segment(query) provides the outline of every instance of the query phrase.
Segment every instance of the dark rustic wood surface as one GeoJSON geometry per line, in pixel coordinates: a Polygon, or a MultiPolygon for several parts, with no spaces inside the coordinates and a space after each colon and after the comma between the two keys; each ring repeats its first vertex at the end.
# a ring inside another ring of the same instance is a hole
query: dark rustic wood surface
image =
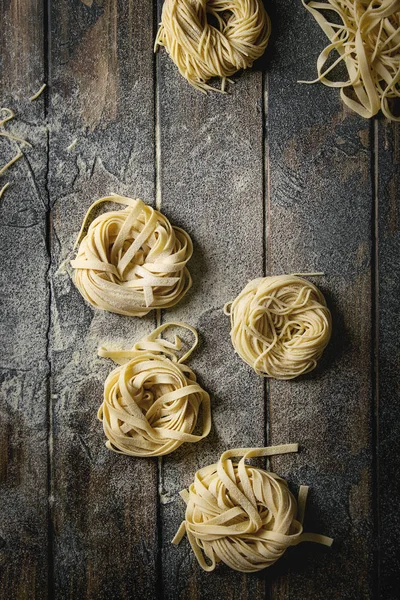
{"type": "Polygon", "coordinates": [[[274,469],[287,475],[290,481],[309,484],[311,488],[306,524],[311,530],[335,532],[335,547],[333,553],[309,544],[293,559],[272,584],[273,598],[370,598],[373,591],[373,516],[372,501],[373,467],[371,349],[371,241],[373,202],[372,195],[370,143],[368,123],[345,109],[337,93],[330,94],[324,86],[297,86],[293,95],[296,78],[312,79],[315,71],[315,54],[325,43],[324,34],[306,11],[296,10],[297,1],[288,3],[286,20],[277,18],[276,41],[267,79],[268,105],[266,119],[268,185],[267,252],[268,269],[273,273],[323,271],[326,276],[314,280],[326,294],[333,315],[334,329],[333,338],[317,371],[295,383],[271,381],[269,397],[269,442],[299,440],[302,448],[298,457],[279,457],[272,461],[274,469]],[[286,51],[287,39],[302,60],[295,60],[286,51]]]}
{"type": "MultiPolygon", "coordinates": [[[[154,57],[152,47],[162,5],[141,0],[58,0],[49,4],[36,0],[0,0],[1,105],[13,108],[19,117],[7,127],[35,145],[0,180],[13,183],[0,201],[2,265],[1,273],[2,335],[0,426],[0,598],[69,598],[74,599],[132,598],[270,600],[335,598],[397,598],[398,588],[400,519],[398,514],[399,426],[399,295],[400,291],[399,126],[381,120],[365,121],[343,107],[336,91],[320,86],[300,86],[295,80],[314,77],[317,54],[325,44],[324,34],[297,0],[268,2],[274,33],[265,57],[250,71],[236,77],[228,96],[199,94],[183,80],[163,50],[154,57]],[[190,483],[197,468],[216,461],[222,451],[233,446],[274,444],[298,441],[300,454],[272,459],[271,467],[289,480],[294,491],[301,482],[311,486],[305,527],[336,538],[331,550],[307,543],[290,551],[277,565],[259,574],[243,575],[220,566],[212,575],[201,572],[185,539],[177,548],[169,544],[185,513],[178,491],[190,483]],[[210,436],[198,445],[186,445],[160,461],[124,457],[108,452],[96,414],[110,362],[96,357],[99,344],[130,345],[159,321],[184,320],[199,329],[201,344],[190,363],[212,397],[213,427],[210,436]],[[136,320],[97,311],[86,305],[72,283],[69,262],[83,215],[92,201],[113,191],[143,198],[192,234],[195,252],[190,267],[195,285],[176,308],[136,320]],[[324,271],[324,277],[313,279],[326,295],[334,320],[334,336],[316,372],[293,382],[263,381],[235,356],[229,338],[229,323],[221,308],[254,276],[292,272],[324,271]],[[33,104],[27,100],[46,81],[48,90],[33,104]]],[[[1,165],[14,156],[16,145],[0,137],[1,165]]]]}
{"type": "Polygon", "coordinates": [[[41,2],[33,0],[14,1],[2,0],[0,4],[1,24],[0,46],[1,64],[0,73],[1,107],[8,107],[15,112],[17,118],[5,127],[33,145],[33,149],[0,137],[0,166],[6,164],[21,148],[25,156],[0,177],[0,190],[7,181],[10,185],[0,202],[1,236],[0,302],[1,306],[0,333],[1,339],[0,386],[0,598],[46,598],[48,586],[49,527],[47,450],[48,444],[48,393],[50,376],[48,360],[49,294],[48,278],[49,258],[48,246],[47,145],[48,134],[45,113],[45,97],[41,96],[34,104],[27,99],[39,89],[45,76],[44,47],[44,10],[41,2]]]}
{"type": "Polygon", "coordinates": [[[151,315],[144,319],[132,319],[93,310],[85,304],[71,281],[68,264],[77,234],[77,227],[91,202],[114,191],[140,197],[150,204],[155,203],[153,56],[151,50],[153,38],[153,17],[145,0],[86,5],[66,0],[52,4],[51,19],[52,42],[50,58],[51,96],[49,110],[50,143],[49,166],[49,190],[51,206],[52,287],[51,302],[52,313],[50,342],[51,376],[52,445],[51,449],[53,584],[56,598],[155,598],[157,587],[158,527],[157,462],[118,456],[105,448],[101,425],[96,416],[105,377],[112,367],[111,362],[97,357],[97,346],[116,342],[128,346],[155,326],[155,316],[151,315]],[[66,150],[76,138],[74,149],[66,150]]]}
{"type": "Polygon", "coordinates": [[[399,375],[400,365],[399,345],[397,334],[400,324],[399,297],[400,259],[400,125],[381,122],[374,125],[375,191],[376,196],[375,213],[375,267],[374,271],[375,299],[375,337],[377,341],[375,359],[376,373],[375,388],[375,407],[377,454],[376,470],[377,478],[377,492],[376,507],[378,534],[378,546],[379,592],[381,598],[397,598],[399,591],[399,557],[398,538],[400,530],[400,515],[398,509],[399,483],[400,430],[398,416],[400,397],[399,375]]]}

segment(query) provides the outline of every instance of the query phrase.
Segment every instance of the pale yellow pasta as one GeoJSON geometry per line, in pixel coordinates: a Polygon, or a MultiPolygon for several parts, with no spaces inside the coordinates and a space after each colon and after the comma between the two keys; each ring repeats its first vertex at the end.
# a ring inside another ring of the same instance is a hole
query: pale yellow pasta
{"type": "Polygon", "coordinates": [[[2,175],[4,173],[14,164],[20,159],[23,157],[23,153],[20,151],[19,150],[12,159],[5,165],[0,169],[0,175],[2,175]]]}
{"type": "MultiPolygon", "coordinates": [[[[0,136],[6,138],[10,140],[32,148],[32,145],[28,141],[13,134],[3,129],[0,129],[0,136]]],[[[2,127],[8,122],[15,118],[15,113],[10,109],[6,107],[2,107],[4,108],[0,108],[0,113],[6,113],[6,116],[0,119],[0,127],[2,127]]]]}
{"type": "Polygon", "coordinates": [[[0,190],[0,200],[7,189],[10,185],[10,184],[8,181],[0,190]]]}
{"type": "MultiPolygon", "coordinates": [[[[3,129],[0,129],[0,137],[3,137],[11,141],[32,147],[30,143],[23,139],[3,129]]],[[[10,121],[15,118],[15,113],[10,109],[3,106],[0,110],[0,114],[5,113],[4,117],[0,119],[0,128],[4,127],[6,123],[10,121]]],[[[18,151],[10,161],[0,168],[0,176],[5,173],[8,169],[24,156],[18,146],[18,151]]],[[[3,195],[9,184],[7,184],[1,188],[0,197],[3,195]]]]}
{"type": "Polygon", "coordinates": [[[180,494],[187,505],[185,519],[172,542],[177,545],[185,534],[200,565],[206,571],[213,571],[218,562],[222,562],[234,570],[242,572],[253,572],[261,570],[272,565],[283,555],[287,548],[305,541],[310,541],[329,546],[334,542],[331,538],[316,534],[303,533],[303,520],[308,487],[300,486],[298,503],[288,488],[286,481],[275,474],[245,463],[248,458],[295,452],[299,449],[296,443],[287,445],[263,448],[242,448],[230,450],[222,454],[218,463],[201,469],[195,474],[194,483],[180,494]],[[238,464],[232,462],[232,457],[242,457],[238,464]]]}
{"type": "Polygon", "coordinates": [[[98,413],[107,439],[106,445],[109,449],[119,453],[140,457],[161,456],[169,454],[186,442],[198,442],[208,435],[211,427],[210,397],[197,382],[195,373],[184,363],[198,344],[198,337],[195,329],[185,323],[165,323],[133,346],[132,350],[108,350],[104,348],[99,349],[99,356],[112,358],[120,366],[113,370],[107,378],[104,389],[104,399],[98,413]],[[182,327],[192,332],[195,337],[194,345],[179,359],[177,354],[182,345],[178,336],[173,343],[159,338],[160,334],[168,327],[182,327]],[[202,433],[197,435],[193,433],[197,423],[200,410],[202,411],[202,433]]]}
{"type": "Polygon", "coordinates": [[[318,78],[312,82],[303,81],[299,83],[312,83],[321,82],[327,86],[341,88],[340,93],[341,98],[348,107],[363,117],[370,118],[377,114],[380,109],[387,118],[394,121],[400,121],[400,116],[395,116],[389,107],[389,99],[400,98],[400,0],[327,0],[323,2],[312,1],[307,3],[302,0],[305,7],[314,17],[331,42],[321,53],[317,62],[318,78]],[[347,69],[348,79],[344,81],[333,81],[327,77],[338,63],[343,63],[347,69]],[[339,58],[326,68],[326,64],[332,51],[339,53],[339,58]],[[320,11],[330,11],[334,13],[332,22],[320,11]],[[337,23],[337,16],[340,20],[340,24],[337,23]]]}
{"type": "Polygon", "coordinates": [[[227,304],[224,309],[231,319],[231,340],[237,354],[260,375],[278,379],[292,379],[314,369],[331,336],[331,316],[322,293],[310,282],[295,275],[280,275],[251,280],[235,300],[227,304]]]}
{"type": "Polygon", "coordinates": [[[30,102],[32,102],[40,97],[40,96],[44,91],[46,89],[47,85],[44,83],[37,92],[32,95],[29,99],[30,102]]]}
{"type": "Polygon", "coordinates": [[[271,30],[270,20],[261,0],[165,0],[162,12],[162,18],[155,44],[155,49],[163,45],[181,73],[193,86],[203,92],[216,89],[206,84],[211,78],[218,77],[222,79],[221,91],[225,91],[226,79],[239,70],[248,68],[263,54],[268,43],[271,30]]]}
{"type": "Polygon", "coordinates": [[[172,226],[166,217],[141,201],[117,195],[102,198],[91,205],[85,217],[77,242],[81,239],[88,218],[94,207],[106,202],[113,202],[126,206],[124,210],[107,212],[94,219],[80,244],[77,257],[70,263],[75,270],[75,282],[83,297],[96,308],[124,315],[142,317],[153,309],[174,306],[186,293],[193,283],[186,265],[192,254],[192,243],[188,234],[180,228],[172,226]]]}

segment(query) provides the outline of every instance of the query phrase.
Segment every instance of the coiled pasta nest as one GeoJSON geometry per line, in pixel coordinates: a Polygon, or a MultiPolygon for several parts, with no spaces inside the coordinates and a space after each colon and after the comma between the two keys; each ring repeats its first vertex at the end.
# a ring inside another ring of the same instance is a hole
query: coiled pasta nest
{"type": "Polygon", "coordinates": [[[203,92],[214,89],[206,83],[213,77],[223,78],[221,91],[225,91],[226,79],[239,70],[249,68],[264,52],[269,40],[271,29],[270,21],[261,0],[165,0],[162,12],[162,18],[155,44],[155,49],[163,45],[181,73],[193,86],[203,92]]]}
{"type": "Polygon", "coordinates": [[[97,200],[88,210],[78,237],[79,241],[85,228],[88,217],[95,206],[105,202],[113,202],[126,206],[124,210],[107,212],[94,219],[80,244],[77,257],[70,263],[75,270],[75,283],[84,298],[94,307],[123,315],[142,317],[154,308],[165,308],[173,306],[185,295],[193,284],[186,264],[191,257],[193,249],[189,235],[182,229],[172,226],[166,217],[140,200],[114,195],[97,200]]]}
{"type": "Polygon", "coordinates": [[[294,275],[282,275],[251,280],[235,300],[225,306],[225,311],[231,318],[231,339],[235,350],[243,360],[255,370],[257,374],[278,379],[292,379],[314,369],[331,336],[331,316],[324,297],[317,287],[310,282],[294,275]]]}
{"type": "Polygon", "coordinates": [[[333,539],[317,534],[304,534],[302,525],[308,489],[307,485],[300,487],[298,503],[288,488],[286,481],[275,474],[245,463],[246,458],[271,455],[298,451],[297,443],[267,448],[229,450],[222,455],[218,463],[201,469],[195,475],[194,483],[180,494],[187,505],[185,519],[172,542],[178,544],[186,533],[192,549],[201,567],[206,571],[213,571],[217,563],[221,561],[231,568],[241,572],[252,572],[261,570],[274,564],[284,553],[288,547],[296,545],[304,541],[310,541],[330,546],[333,539]],[[238,464],[233,463],[231,457],[243,457],[238,464]]]}
{"type": "Polygon", "coordinates": [[[132,350],[108,350],[104,348],[99,349],[99,356],[111,358],[121,365],[112,371],[107,378],[104,388],[104,399],[98,413],[107,439],[106,445],[110,450],[127,455],[145,457],[167,455],[186,442],[198,442],[208,435],[211,426],[210,403],[209,396],[196,381],[196,374],[184,362],[196,347],[198,338],[196,330],[184,323],[167,323],[158,328],[135,345],[132,350]],[[159,337],[162,331],[169,327],[182,327],[192,332],[196,338],[192,348],[179,360],[177,353],[181,348],[181,341],[177,336],[173,343],[159,337]],[[200,435],[193,434],[201,408],[203,413],[203,429],[200,435]]]}

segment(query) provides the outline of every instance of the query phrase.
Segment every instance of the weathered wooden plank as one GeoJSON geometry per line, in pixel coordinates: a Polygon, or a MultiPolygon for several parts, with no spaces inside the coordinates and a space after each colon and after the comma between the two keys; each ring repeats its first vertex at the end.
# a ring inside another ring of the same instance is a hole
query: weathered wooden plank
{"type": "Polygon", "coordinates": [[[262,131],[262,75],[254,70],[240,76],[228,95],[211,94],[206,97],[194,89],[181,77],[163,50],[158,56],[159,64],[160,191],[161,209],[173,222],[187,230],[193,238],[195,250],[189,265],[195,283],[184,301],[163,315],[164,320],[186,321],[197,328],[201,337],[201,346],[189,361],[204,386],[211,393],[213,428],[208,438],[199,444],[185,445],[162,461],[161,500],[163,585],[165,598],[265,598],[265,585],[262,579],[231,571],[223,565],[211,574],[204,573],[199,566],[186,539],[177,547],[171,546],[171,540],[184,516],[185,507],[177,493],[191,483],[197,469],[217,461],[223,450],[244,445],[262,446],[265,442],[263,381],[255,376],[234,353],[229,336],[230,324],[222,309],[225,302],[234,298],[249,279],[263,274],[263,154],[262,131]]]}
{"type": "MultiPolygon", "coordinates": [[[[213,397],[214,432],[201,445],[185,446],[159,464],[164,597],[262,598],[268,581],[273,598],[372,597],[373,589],[371,406],[371,222],[370,137],[367,123],[343,110],[334,90],[297,86],[296,78],[313,76],[317,50],[326,40],[308,13],[298,5],[271,2],[276,41],[268,74],[267,154],[269,189],[266,216],[269,255],[263,260],[262,86],[259,72],[241,75],[231,97],[201,96],[182,80],[164,53],[160,56],[159,81],[160,195],[162,211],[193,235],[196,253],[190,264],[195,285],[185,301],[162,318],[185,320],[199,328],[203,344],[190,362],[213,397]],[[169,543],[185,511],[176,491],[189,484],[197,468],[217,459],[222,450],[235,445],[264,444],[264,410],[270,415],[269,442],[300,441],[301,455],[273,460],[273,467],[293,482],[312,485],[307,527],[336,537],[331,551],[310,545],[295,549],[278,566],[258,576],[245,577],[221,567],[212,575],[202,574],[185,541],[178,549],[169,543]],[[265,269],[275,273],[305,270],[325,270],[326,278],[316,281],[326,293],[334,315],[335,336],[318,371],[294,383],[271,382],[268,407],[263,406],[263,384],[234,355],[229,339],[229,325],[220,308],[250,279],[265,269]],[[302,72],[289,51],[291,46],[301,58],[302,72]]],[[[139,321],[92,311],[71,284],[65,264],[86,207],[96,198],[111,191],[134,194],[154,204],[153,18],[148,3],[77,2],[52,5],[52,69],[50,191],[53,208],[53,281],[51,350],[53,368],[51,430],[55,592],[58,597],[155,597],[157,593],[157,467],[155,462],[111,455],[103,446],[101,426],[96,419],[104,378],[113,365],[95,357],[99,343],[129,344],[154,326],[154,316],[139,321]]],[[[14,183],[1,200],[2,227],[1,250],[7,260],[0,276],[5,319],[0,326],[3,335],[0,480],[1,484],[0,597],[47,597],[47,447],[46,430],[48,297],[46,279],[47,138],[44,123],[44,96],[31,106],[25,99],[41,85],[43,77],[42,6],[26,1],[0,2],[4,34],[0,41],[3,62],[0,79],[4,102],[22,116],[12,127],[36,145],[8,174],[14,183]]],[[[398,431],[393,411],[397,389],[398,349],[396,339],[398,260],[398,127],[381,124],[376,159],[379,207],[378,294],[379,335],[378,474],[380,541],[383,551],[380,563],[380,598],[395,598],[397,581],[396,536],[399,530],[395,507],[398,431]]],[[[3,140],[6,160],[13,145],[3,140]]]]}
{"type": "Polygon", "coordinates": [[[64,2],[52,3],[52,77],[50,173],[53,228],[52,260],[53,264],[52,324],[53,414],[53,453],[52,457],[55,591],[58,597],[85,598],[155,598],[157,582],[157,461],[118,456],[105,449],[102,427],[95,415],[101,402],[105,377],[113,367],[111,362],[96,357],[99,344],[119,344],[127,347],[154,327],[154,314],[142,319],[129,318],[95,310],[88,306],[75,288],[63,263],[71,257],[71,250],[85,212],[92,201],[111,192],[130,194],[152,204],[155,200],[154,171],[153,16],[149,3],[144,1],[64,2]],[[77,144],[71,149],[67,149],[75,139],[77,144]]]}
{"type": "MultiPolygon", "coordinates": [[[[46,242],[46,222],[47,134],[45,124],[44,95],[31,104],[28,99],[41,86],[44,75],[43,48],[43,9],[41,3],[28,0],[18,1],[0,2],[0,16],[2,27],[0,42],[1,67],[0,72],[0,106],[12,109],[18,115],[15,120],[7,124],[6,129],[30,141],[35,148],[21,147],[25,156],[0,177],[0,190],[7,181],[11,184],[0,201],[0,218],[1,222],[0,247],[2,262],[0,273],[0,302],[2,309],[0,332],[2,343],[0,370],[0,580],[0,598],[46,598],[48,573],[47,412],[48,367],[47,354],[48,306],[49,301],[47,275],[49,260],[46,242]]],[[[0,166],[6,164],[18,151],[18,144],[0,136],[0,166]]]]}
{"type": "Polygon", "coordinates": [[[312,488],[306,519],[306,528],[335,537],[334,546],[329,550],[311,544],[295,549],[288,560],[277,569],[272,589],[273,598],[313,599],[326,598],[370,598],[373,592],[373,555],[374,551],[372,493],[373,478],[372,455],[371,270],[372,184],[370,174],[370,151],[369,124],[343,108],[337,92],[321,85],[309,86],[296,84],[296,79],[314,78],[318,53],[327,44],[323,33],[304,8],[293,0],[284,4],[273,1],[276,43],[266,90],[268,97],[267,121],[269,189],[267,219],[268,248],[267,267],[272,273],[323,271],[326,276],[315,281],[325,293],[333,315],[333,338],[318,369],[308,376],[292,382],[271,381],[269,397],[270,443],[299,441],[302,450],[298,456],[277,457],[272,462],[275,471],[288,475],[293,484],[305,483],[312,488]]]}
{"type": "Polygon", "coordinates": [[[398,475],[400,467],[400,431],[398,413],[400,394],[399,379],[400,353],[398,334],[400,323],[399,302],[400,290],[399,286],[400,276],[400,213],[399,203],[400,181],[400,124],[375,123],[375,128],[377,213],[377,268],[376,289],[377,297],[376,310],[378,315],[377,356],[377,393],[378,491],[378,514],[380,559],[379,570],[380,581],[379,598],[390,600],[398,597],[398,576],[400,568],[398,545],[400,530],[400,519],[398,511],[398,475]]]}

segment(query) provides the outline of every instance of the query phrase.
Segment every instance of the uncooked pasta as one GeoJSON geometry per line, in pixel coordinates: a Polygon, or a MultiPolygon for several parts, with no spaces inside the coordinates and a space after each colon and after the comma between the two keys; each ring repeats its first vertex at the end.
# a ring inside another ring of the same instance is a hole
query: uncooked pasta
{"type": "MultiPolygon", "coordinates": [[[[11,141],[32,147],[30,143],[23,139],[3,129],[0,129],[0,136],[10,140],[11,141]]],[[[18,151],[9,162],[7,162],[4,166],[0,168],[0,176],[4,173],[14,164],[23,157],[23,153],[21,151],[18,146],[18,151]]],[[[0,110],[0,114],[5,112],[5,116],[0,119],[0,127],[4,127],[4,125],[15,117],[15,113],[10,109],[3,106],[0,110]]],[[[7,187],[7,185],[1,189],[1,196],[7,187]]]]}
{"type": "Polygon", "coordinates": [[[47,86],[45,83],[44,83],[36,93],[35,93],[29,98],[30,102],[32,102],[38,98],[43,93],[47,86]]]}
{"type": "Polygon", "coordinates": [[[0,199],[1,199],[3,195],[9,186],[10,184],[8,181],[0,190],[0,199]]]}
{"type": "Polygon", "coordinates": [[[0,169],[0,175],[1,175],[5,172],[14,164],[21,158],[23,157],[23,153],[20,151],[18,151],[12,159],[6,164],[2,167],[0,169]]]}
{"type": "MultiPolygon", "coordinates": [[[[32,148],[32,145],[28,141],[13,134],[9,132],[4,130],[0,130],[0,136],[6,138],[10,140],[32,148]]],[[[8,122],[15,118],[15,113],[10,109],[6,107],[2,107],[4,108],[0,108],[0,113],[7,113],[0,121],[0,127],[2,127],[8,122]]]]}
{"type": "Polygon", "coordinates": [[[172,542],[177,545],[186,534],[200,566],[206,571],[213,571],[217,563],[222,562],[232,569],[242,572],[252,572],[259,571],[274,564],[290,546],[294,546],[302,542],[309,541],[331,546],[333,540],[325,536],[303,532],[303,520],[308,487],[300,486],[298,502],[288,488],[287,482],[274,473],[246,464],[245,459],[294,452],[298,450],[298,444],[262,448],[242,448],[230,450],[222,454],[218,463],[201,469],[195,474],[194,483],[180,494],[187,505],[185,519],[172,542]],[[238,464],[231,461],[235,457],[242,457],[238,464]]]}
{"type": "Polygon", "coordinates": [[[66,150],[69,151],[70,151],[75,148],[78,142],[78,138],[74,138],[74,139],[69,146],[67,146],[66,150]]]}
{"type": "Polygon", "coordinates": [[[315,81],[299,83],[312,83],[321,82],[327,86],[341,88],[340,95],[344,103],[351,109],[363,117],[370,118],[377,114],[380,108],[387,118],[394,121],[400,121],[400,116],[394,116],[388,101],[400,97],[400,0],[327,0],[323,2],[312,1],[307,4],[302,0],[305,7],[314,17],[331,42],[321,53],[317,62],[318,77],[315,81]],[[328,78],[329,73],[340,63],[344,64],[347,70],[348,80],[334,81],[328,78]],[[325,66],[333,50],[340,55],[330,66],[325,66]],[[320,11],[330,11],[334,13],[334,23],[320,11]],[[340,24],[336,23],[339,16],[340,24]]]}
{"type": "Polygon", "coordinates": [[[198,344],[198,337],[195,329],[185,323],[167,323],[162,325],[127,351],[99,349],[99,356],[112,358],[120,366],[113,370],[107,378],[104,389],[104,400],[99,410],[98,416],[102,423],[107,440],[106,445],[110,450],[127,455],[145,457],[167,455],[186,442],[198,442],[208,435],[211,426],[210,397],[197,382],[195,373],[184,363],[198,344]],[[160,334],[168,327],[181,327],[192,332],[195,338],[193,346],[179,359],[178,354],[182,346],[181,340],[176,335],[174,343],[160,338],[160,334]],[[202,412],[202,433],[197,435],[193,433],[197,424],[200,408],[202,412]]]}
{"type": "Polygon", "coordinates": [[[79,243],[92,210],[100,204],[112,202],[125,206],[124,210],[105,212],[93,220],[80,244],[77,257],[70,263],[75,270],[75,282],[83,297],[94,307],[123,315],[142,317],[153,309],[172,307],[184,296],[191,286],[192,281],[186,265],[192,254],[192,243],[188,234],[183,230],[170,224],[166,217],[140,200],[115,195],[100,199],[92,204],[85,217],[77,242],[79,243]]]}
{"type": "Polygon", "coordinates": [[[251,280],[235,300],[225,305],[224,311],[231,317],[231,338],[234,348],[238,355],[260,375],[278,379],[292,379],[314,369],[331,336],[331,316],[323,295],[311,282],[295,275],[280,275],[251,280]]]}
{"type": "Polygon", "coordinates": [[[222,80],[221,92],[225,91],[226,80],[240,69],[247,69],[263,54],[268,43],[271,30],[270,20],[261,0],[165,0],[162,12],[162,18],[155,44],[155,51],[160,46],[164,46],[183,77],[187,79],[194,87],[203,92],[216,89],[206,83],[212,78],[219,76],[222,80]]]}

